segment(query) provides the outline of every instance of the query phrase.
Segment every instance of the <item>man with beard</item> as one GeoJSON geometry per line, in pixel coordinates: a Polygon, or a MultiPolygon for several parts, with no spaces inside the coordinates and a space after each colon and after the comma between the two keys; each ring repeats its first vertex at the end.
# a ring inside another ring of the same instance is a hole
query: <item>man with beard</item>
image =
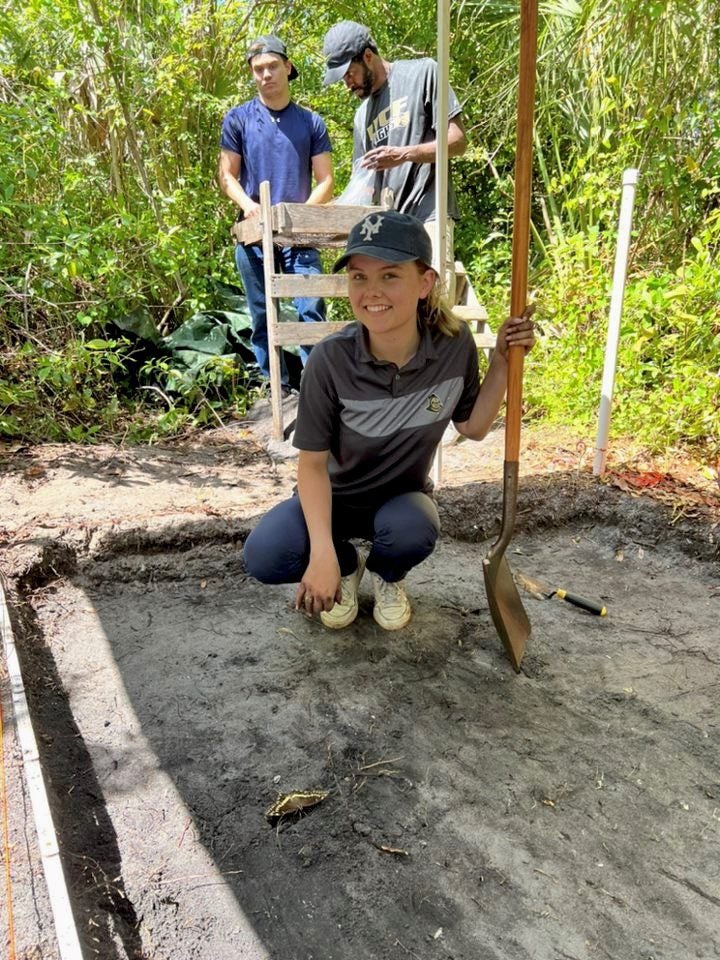
{"type": "MultiPolygon", "coordinates": [[[[354,129],[353,171],[375,171],[374,193],[371,202],[379,204],[381,191],[387,187],[393,191],[395,209],[412,215],[424,222],[434,242],[434,231],[427,221],[435,221],[436,100],[438,76],[437,63],[429,58],[389,62],[381,57],[367,27],[354,21],[344,20],[334,25],[325,36],[323,50],[327,67],[323,85],[343,80],[349,91],[363,101],[355,114],[354,129]]],[[[450,88],[448,104],[448,157],[463,155],[467,144],[460,115],[461,109],[455,93],[450,88]]],[[[452,223],[459,217],[454,192],[449,179],[448,208],[448,261],[452,263],[452,223]]]]}

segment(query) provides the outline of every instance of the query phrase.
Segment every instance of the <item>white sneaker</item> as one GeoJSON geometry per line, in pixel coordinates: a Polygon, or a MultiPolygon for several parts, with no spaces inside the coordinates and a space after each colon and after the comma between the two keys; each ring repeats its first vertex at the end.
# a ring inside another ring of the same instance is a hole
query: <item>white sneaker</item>
{"type": "Polygon", "coordinates": [[[335,604],[330,611],[323,611],[319,614],[322,624],[331,629],[339,629],[349,626],[356,619],[358,612],[358,588],[365,569],[366,557],[363,553],[358,553],[358,566],[352,574],[342,578],[341,583],[342,598],[340,602],[335,604]]]}
{"type": "Polygon", "coordinates": [[[402,629],[411,620],[411,608],[404,589],[404,581],[392,582],[384,581],[377,573],[372,573],[375,596],[375,604],[373,614],[375,620],[383,629],[391,631],[402,629]]]}

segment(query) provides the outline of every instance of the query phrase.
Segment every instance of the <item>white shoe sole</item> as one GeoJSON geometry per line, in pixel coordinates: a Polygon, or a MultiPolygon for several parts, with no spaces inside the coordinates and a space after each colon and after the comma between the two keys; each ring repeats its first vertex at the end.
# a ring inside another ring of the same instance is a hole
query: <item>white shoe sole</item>
{"type": "Polygon", "coordinates": [[[373,609],[373,615],[374,619],[383,630],[390,631],[395,631],[403,629],[410,622],[412,615],[412,609],[408,610],[406,617],[401,621],[384,621],[376,609],[373,609]]]}
{"type": "Polygon", "coordinates": [[[353,608],[349,610],[346,616],[341,619],[334,620],[330,622],[326,619],[330,612],[327,613],[324,611],[320,613],[320,618],[323,625],[324,626],[329,629],[342,629],[350,625],[356,620],[358,613],[358,605],[356,602],[353,608]]]}
{"type": "Polygon", "coordinates": [[[320,614],[320,619],[323,625],[329,629],[342,629],[350,625],[356,620],[358,613],[357,591],[364,574],[366,558],[363,553],[358,553],[358,565],[359,573],[356,590],[356,600],[354,605],[342,619],[336,619],[329,622],[326,618],[331,617],[332,611],[327,612],[323,611],[320,614]]]}

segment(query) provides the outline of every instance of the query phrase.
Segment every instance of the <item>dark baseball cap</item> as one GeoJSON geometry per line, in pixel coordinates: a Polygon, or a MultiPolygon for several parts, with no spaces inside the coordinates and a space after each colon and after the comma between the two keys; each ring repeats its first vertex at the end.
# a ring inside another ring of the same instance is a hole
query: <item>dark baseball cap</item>
{"type": "MultiPolygon", "coordinates": [[[[258,38],[251,43],[248,49],[246,57],[247,62],[251,63],[252,59],[256,56],[264,54],[274,54],[279,56],[286,60],[289,60],[285,44],[275,36],[271,35],[265,35],[258,38]]],[[[289,80],[294,80],[298,75],[295,65],[291,64],[291,70],[289,74],[289,80]]]]}
{"type": "Polygon", "coordinates": [[[369,214],[353,227],[349,234],[345,252],[332,267],[333,274],[340,271],[353,255],[363,255],[387,262],[398,263],[419,260],[428,265],[432,264],[432,247],[430,237],[421,221],[411,215],[392,210],[369,214]]]}
{"type": "Polygon", "coordinates": [[[352,60],[362,54],[366,47],[376,48],[368,27],[353,21],[345,20],[333,25],[324,37],[323,53],[326,59],[326,72],[323,82],[324,87],[337,81],[342,80],[349,67],[352,60]]]}

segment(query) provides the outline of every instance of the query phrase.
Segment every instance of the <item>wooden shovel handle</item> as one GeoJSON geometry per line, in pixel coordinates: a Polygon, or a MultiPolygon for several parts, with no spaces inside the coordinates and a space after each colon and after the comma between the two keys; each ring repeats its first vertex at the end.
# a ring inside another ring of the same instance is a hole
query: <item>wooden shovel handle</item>
{"type": "MultiPolygon", "coordinates": [[[[511,316],[521,316],[527,304],[528,263],[530,232],[530,209],[532,178],[533,129],[537,42],[538,0],[521,0],[520,23],[520,53],[514,197],[514,212],[512,246],[511,316]]],[[[517,347],[508,350],[507,404],[505,442],[505,460],[517,463],[519,459],[524,349],[517,347]]]]}

